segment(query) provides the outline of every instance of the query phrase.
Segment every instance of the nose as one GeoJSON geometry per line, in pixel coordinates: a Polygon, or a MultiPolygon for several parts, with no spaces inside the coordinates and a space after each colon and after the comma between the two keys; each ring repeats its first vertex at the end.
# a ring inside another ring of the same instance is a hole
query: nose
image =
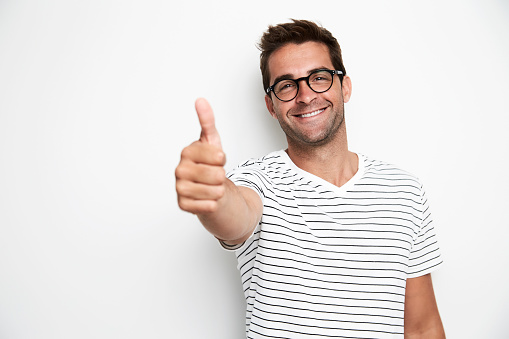
{"type": "Polygon", "coordinates": [[[316,98],[317,93],[312,90],[305,79],[300,79],[299,83],[298,92],[296,98],[295,97],[296,102],[302,103],[306,103],[306,104],[310,102],[316,98]]]}

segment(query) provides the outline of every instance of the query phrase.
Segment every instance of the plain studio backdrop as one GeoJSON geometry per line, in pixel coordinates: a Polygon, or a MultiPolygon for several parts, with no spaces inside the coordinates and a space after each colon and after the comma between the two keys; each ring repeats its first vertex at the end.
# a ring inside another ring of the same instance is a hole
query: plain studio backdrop
{"type": "Polygon", "coordinates": [[[445,263],[433,276],[440,311],[449,338],[508,338],[509,298],[508,202],[509,28],[509,4],[505,1],[253,1],[128,1],[0,0],[0,338],[201,338],[236,339],[244,337],[244,300],[234,254],[222,250],[216,240],[202,228],[196,217],[178,209],[174,187],[174,172],[182,148],[198,138],[200,130],[193,103],[197,97],[208,97],[216,114],[216,121],[228,159],[227,170],[246,159],[286,147],[283,134],[265,109],[256,43],[267,26],[295,18],[319,21],[337,37],[343,50],[346,68],[353,81],[353,96],[345,108],[351,150],[399,165],[421,178],[427,188],[445,263]]]}

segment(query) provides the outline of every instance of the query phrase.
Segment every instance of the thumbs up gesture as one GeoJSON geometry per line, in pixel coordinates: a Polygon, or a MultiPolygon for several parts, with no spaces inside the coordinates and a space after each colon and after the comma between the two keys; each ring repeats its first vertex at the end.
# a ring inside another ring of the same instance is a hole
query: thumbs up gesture
{"type": "Polygon", "coordinates": [[[219,134],[215,126],[214,114],[208,102],[204,99],[198,99],[195,104],[196,110],[201,128],[200,138],[184,149],[181,154],[181,160],[175,171],[176,181],[176,188],[178,199],[178,203],[181,209],[196,214],[205,214],[217,211],[219,200],[224,196],[226,188],[226,177],[224,167],[226,158],[222,148],[219,134]]]}
{"type": "Polygon", "coordinates": [[[195,106],[198,117],[200,123],[201,129],[200,141],[204,142],[217,147],[222,150],[222,148],[219,134],[215,126],[215,122],[214,115],[212,109],[209,104],[205,99],[198,99],[195,104],[195,106]]]}

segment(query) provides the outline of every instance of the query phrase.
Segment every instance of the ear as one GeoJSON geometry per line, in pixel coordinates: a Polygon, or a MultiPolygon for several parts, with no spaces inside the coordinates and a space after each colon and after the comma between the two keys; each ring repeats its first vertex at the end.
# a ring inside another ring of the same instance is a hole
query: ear
{"type": "Polygon", "coordinates": [[[273,118],[277,119],[277,117],[274,109],[273,102],[270,96],[271,95],[265,95],[265,100],[266,106],[269,112],[273,118]]]}
{"type": "Polygon", "coordinates": [[[343,79],[342,84],[342,90],[343,98],[343,102],[346,103],[348,102],[351,96],[352,88],[352,84],[351,79],[349,76],[345,76],[343,79]]]}

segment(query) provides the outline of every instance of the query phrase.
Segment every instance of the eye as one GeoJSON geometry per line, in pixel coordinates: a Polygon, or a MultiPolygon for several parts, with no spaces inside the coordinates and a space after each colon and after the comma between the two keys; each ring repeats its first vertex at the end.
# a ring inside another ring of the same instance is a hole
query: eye
{"type": "Polygon", "coordinates": [[[331,76],[330,73],[322,71],[321,71],[312,75],[311,79],[309,80],[312,82],[328,82],[331,80],[331,76]]]}
{"type": "Polygon", "coordinates": [[[290,80],[285,80],[278,83],[277,84],[275,88],[275,90],[277,93],[284,92],[288,92],[293,90],[296,86],[295,82],[294,82],[290,80]]]}

